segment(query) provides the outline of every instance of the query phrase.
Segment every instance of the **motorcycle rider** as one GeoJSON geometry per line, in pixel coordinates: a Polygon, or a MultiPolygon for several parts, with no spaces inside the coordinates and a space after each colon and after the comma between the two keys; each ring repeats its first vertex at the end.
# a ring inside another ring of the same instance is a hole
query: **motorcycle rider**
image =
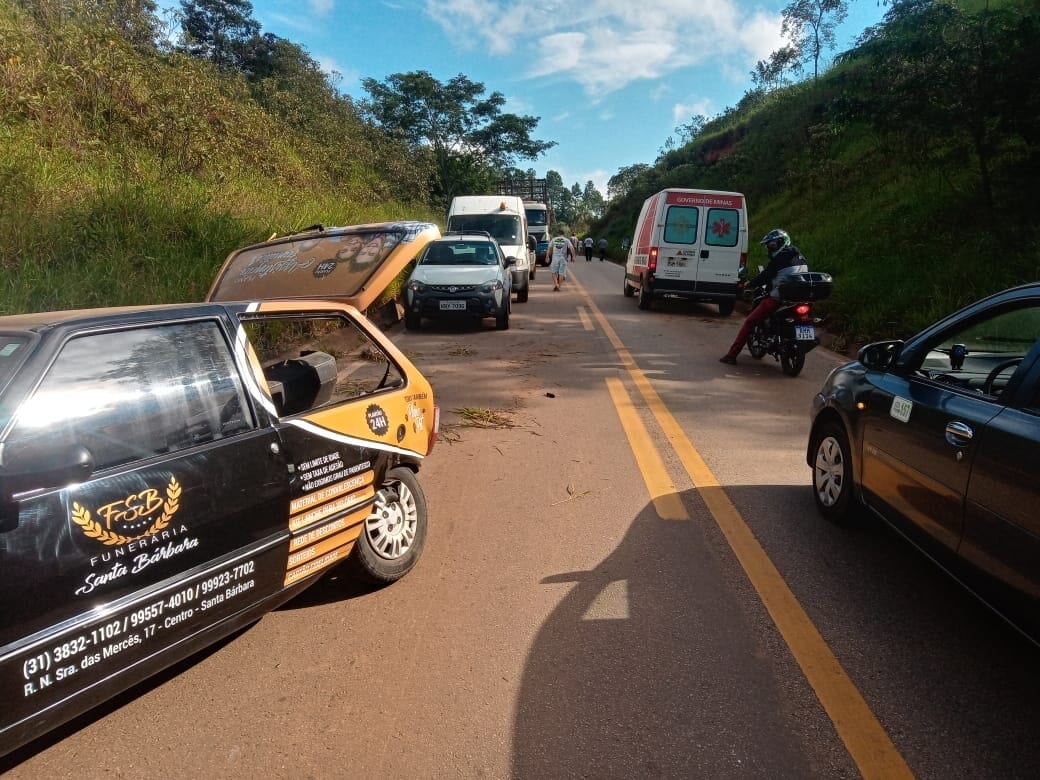
{"type": "Polygon", "coordinates": [[[770,284],[770,291],[747,316],[742,324],[734,341],[726,354],[719,359],[721,363],[736,364],[736,358],[746,343],[749,334],[755,323],[767,317],[780,306],[779,282],[784,276],[795,273],[804,273],[809,271],[807,261],[796,246],[792,244],[789,234],[784,229],[774,229],[765,235],[759,243],[765,245],[770,256],[770,261],[764,270],[748,282],[742,287],[754,289],[764,284],[770,284]]]}

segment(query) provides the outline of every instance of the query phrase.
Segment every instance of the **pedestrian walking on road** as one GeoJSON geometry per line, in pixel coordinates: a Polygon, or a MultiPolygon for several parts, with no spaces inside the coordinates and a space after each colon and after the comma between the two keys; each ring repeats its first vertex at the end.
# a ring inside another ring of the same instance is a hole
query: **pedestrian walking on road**
{"type": "Polygon", "coordinates": [[[601,262],[605,260],[607,251],[608,243],[606,237],[601,237],[598,244],[599,248],[599,258],[601,262]]]}
{"type": "Polygon", "coordinates": [[[594,245],[594,241],[591,236],[584,238],[584,247],[586,259],[587,262],[591,262],[592,257],[592,253],[594,245]]]}
{"type": "Polygon", "coordinates": [[[566,278],[568,262],[573,262],[575,255],[573,246],[564,236],[554,238],[549,251],[551,256],[550,269],[554,285],[553,290],[558,292],[566,278]]]}

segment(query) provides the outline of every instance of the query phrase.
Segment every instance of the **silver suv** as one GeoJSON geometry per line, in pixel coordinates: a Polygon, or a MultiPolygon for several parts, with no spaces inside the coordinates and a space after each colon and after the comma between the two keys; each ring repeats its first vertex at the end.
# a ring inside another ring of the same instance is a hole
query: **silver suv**
{"type": "Polygon", "coordinates": [[[511,289],[510,267],[516,263],[513,258],[506,258],[497,242],[488,233],[474,232],[447,233],[440,239],[430,242],[419,256],[405,289],[405,327],[417,331],[423,318],[469,317],[478,320],[494,317],[497,330],[509,328],[511,289]]]}

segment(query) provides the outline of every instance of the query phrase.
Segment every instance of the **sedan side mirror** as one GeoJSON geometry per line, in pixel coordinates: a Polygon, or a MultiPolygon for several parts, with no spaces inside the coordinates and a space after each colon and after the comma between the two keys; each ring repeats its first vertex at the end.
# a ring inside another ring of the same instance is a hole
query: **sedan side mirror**
{"type": "Polygon", "coordinates": [[[56,450],[50,447],[39,447],[31,445],[22,450],[7,454],[8,465],[0,473],[0,502],[10,502],[18,494],[47,489],[60,488],[89,479],[95,469],[95,460],[90,450],[81,445],[72,445],[56,450]]]}
{"type": "Polygon", "coordinates": [[[856,355],[858,360],[867,370],[880,371],[889,370],[898,356],[904,344],[903,340],[888,340],[869,344],[861,348],[856,355]]]}

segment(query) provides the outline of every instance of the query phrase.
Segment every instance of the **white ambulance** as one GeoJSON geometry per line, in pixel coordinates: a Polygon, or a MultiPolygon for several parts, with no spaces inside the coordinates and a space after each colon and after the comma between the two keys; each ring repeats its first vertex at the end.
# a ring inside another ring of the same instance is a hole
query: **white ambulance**
{"type": "Polygon", "coordinates": [[[737,285],[740,273],[747,263],[748,239],[747,214],[744,195],[736,192],[672,188],[651,195],[643,204],[627,259],[623,290],[626,298],[638,294],[639,309],[649,309],[655,298],[674,297],[717,304],[720,314],[729,315],[733,310],[738,293],[737,285]]]}
{"type": "Polygon", "coordinates": [[[530,272],[534,267],[534,252],[528,248],[528,231],[527,218],[523,200],[519,196],[500,195],[478,196],[457,196],[452,199],[449,210],[447,232],[487,232],[498,243],[506,257],[515,257],[515,264],[510,267],[512,278],[512,288],[517,294],[517,302],[527,302],[529,293],[529,279],[534,275],[530,272]]]}

